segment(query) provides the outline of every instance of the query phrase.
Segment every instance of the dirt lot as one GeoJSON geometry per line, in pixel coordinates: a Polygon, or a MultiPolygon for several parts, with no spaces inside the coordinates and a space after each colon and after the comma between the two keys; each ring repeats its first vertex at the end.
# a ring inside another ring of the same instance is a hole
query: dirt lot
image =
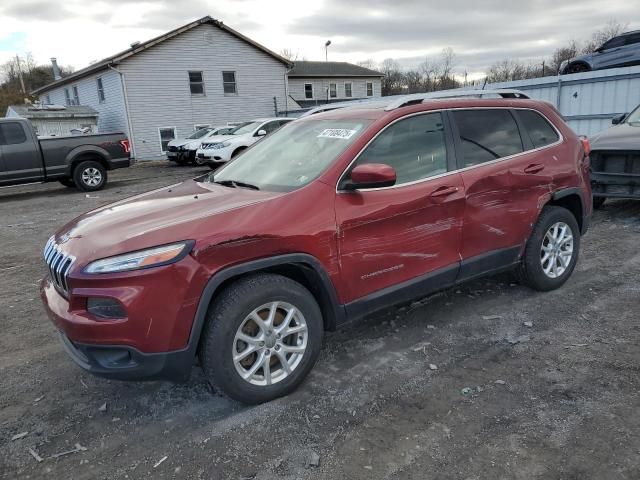
{"type": "Polygon", "coordinates": [[[614,201],[596,215],[573,278],[559,291],[542,294],[517,285],[510,275],[479,281],[431,298],[385,312],[326,337],[320,360],[307,381],[294,395],[261,406],[246,407],[211,394],[198,367],[187,384],[110,382],[81,372],[65,355],[41,306],[36,283],[45,272],[40,256],[45,240],[64,222],[92,207],[196,175],[203,169],[149,163],[113,173],[108,189],[88,196],[55,184],[0,190],[0,285],[0,478],[110,479],[133,478],[270,479],[360,479],[383,478],[432,479],[640,479],[640,282],[640,202],[614,201]],[[87,450],[51,457],[76,448],[76,443],[87,450]],[[319,456],[319,466],[307,465],[314,453],[319,456]],[[44,460],[37,463],[29,447],[44,460]]]}

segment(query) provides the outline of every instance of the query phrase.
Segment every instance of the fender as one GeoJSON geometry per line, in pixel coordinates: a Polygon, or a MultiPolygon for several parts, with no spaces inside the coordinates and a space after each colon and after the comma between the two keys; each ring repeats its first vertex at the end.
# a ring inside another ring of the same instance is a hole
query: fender
{"type": "Polygon", "coordinates": [[[97,156],[106,161],[107,165],[107,169],[110,169],[111,163],[111,156],[107,150],[99,146],[95,145],[82,145],[75,148],[68,152],[66,156],[64,161],[67,166],[66,171],[67,175],[71,175],[72,171],[72,167],[74,162],[79,155],[86,154],[88,153],[97,156]]]}
{"type": "Polygon", "coordinates": [[[559,200],[567,197],[571,195],[577,195],[580,200],[582,215],[582,228],[581,234],[583,235],[587,232],[590,221],[591,214],[589,212],[583,194],[583,190],[578,187],[567,187],[554,192],[551,196],[552,200],[559,200]]]}
{"type": "Polygon", "coordinates": [[[329,311],[332,318],[329,318],[327,328],[332,331],[339,325],[346,323],[346,312],[344,306],[340,304],[333,284],[328,274],[319,260],[309,254],[299,253],[294,253],[259,259],[226,268],[214,274],[209,280],[204,288],[199,301],[192,327],[187,348],[192,360],[195,356],[200,338],[206,319],[206,315],[211,301],[220,285],[231,278],[241,275],[283,265],[294,264],[313,269],[321,280],[324,291],[327,297],[323,303],[325,307],[325,311],[329,311]]]}

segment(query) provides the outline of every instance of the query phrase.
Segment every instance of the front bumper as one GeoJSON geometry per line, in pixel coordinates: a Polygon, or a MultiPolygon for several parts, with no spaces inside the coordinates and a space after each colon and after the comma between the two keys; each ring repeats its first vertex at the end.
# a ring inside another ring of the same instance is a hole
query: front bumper
{"type": "Polygon", "coordinates": [[[184,382],[188,380],[194,359],[193,354],[187,349],[180,351],[163,353],[145,354],[132,347],[117,345],[113,346],[77,343],[70,340],[61,330],[59,334],[60,340],[66,352],[77,365],[86,371],[97,376],[119,380],[168,380],[176,382],[184,382]]]}
{"type": "Polygon", "coordinates": [[[233,152],[233,147],[228,147],[221,149],[212,149],[198,150],[196,154],[197,157],[205,162],[210,163],[221,163],[229,161],[233,152]]]}

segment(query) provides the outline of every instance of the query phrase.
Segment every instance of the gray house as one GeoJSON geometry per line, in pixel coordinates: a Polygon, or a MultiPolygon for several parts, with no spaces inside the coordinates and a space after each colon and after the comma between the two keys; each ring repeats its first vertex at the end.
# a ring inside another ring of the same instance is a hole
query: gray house
{"type": "Polygon", "coordinates": [[[346,62],[296,61],[288,76],[289,94],[302,108],[339,101],[352,100],[381,96],[381,78],[385,75],[376,71],[346,62]]]}
{"type": "Polygon", "coordinates": [[[168,142],[172,139],[190,134],[197,128],[206,125],[218,125],[273,115],[277,110],[287,110],[287,71],[290,66],[289,61],[211,17],[207,16],[146,42],[134,42],[129,49],[95,63],[64,78],[60,78],[34,92],[43,104],[81,105],[91,107],[99,113],[98,132],[119,131],[126,132],[132,142],[132,155],[139,159],[151,159],[163,156],[168,142]]]}
{"type": "Polygon", "coordinates": [[[33,105],[22,104],[24,105],[13,105],[9,106],[6,113],[6,117],[20,117],[29,119],[35,131],[38,136],[65,136],[73,134],[88,133],[97,133],[98,112],[90,107],[82,106],[44,105],[41,104],[33,105]]]}

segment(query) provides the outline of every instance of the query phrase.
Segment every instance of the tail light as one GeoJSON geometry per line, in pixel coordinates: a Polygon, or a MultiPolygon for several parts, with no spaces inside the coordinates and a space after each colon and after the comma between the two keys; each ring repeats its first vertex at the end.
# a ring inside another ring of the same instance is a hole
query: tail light
{"type": "Polygon", "coordinates": [[[123,149],[125,153],[130,153],[130,141],[127,139],[123,140],[122,140],[119,142],[123,149]]]}
{"type": "Polygon", "coordinates": [[[591,148],[589,139],[585,136],[580,136],[580,140],[582,144],[584,150],[584,154],[585,156],[589,156],[591,152],[591,148]]]}

